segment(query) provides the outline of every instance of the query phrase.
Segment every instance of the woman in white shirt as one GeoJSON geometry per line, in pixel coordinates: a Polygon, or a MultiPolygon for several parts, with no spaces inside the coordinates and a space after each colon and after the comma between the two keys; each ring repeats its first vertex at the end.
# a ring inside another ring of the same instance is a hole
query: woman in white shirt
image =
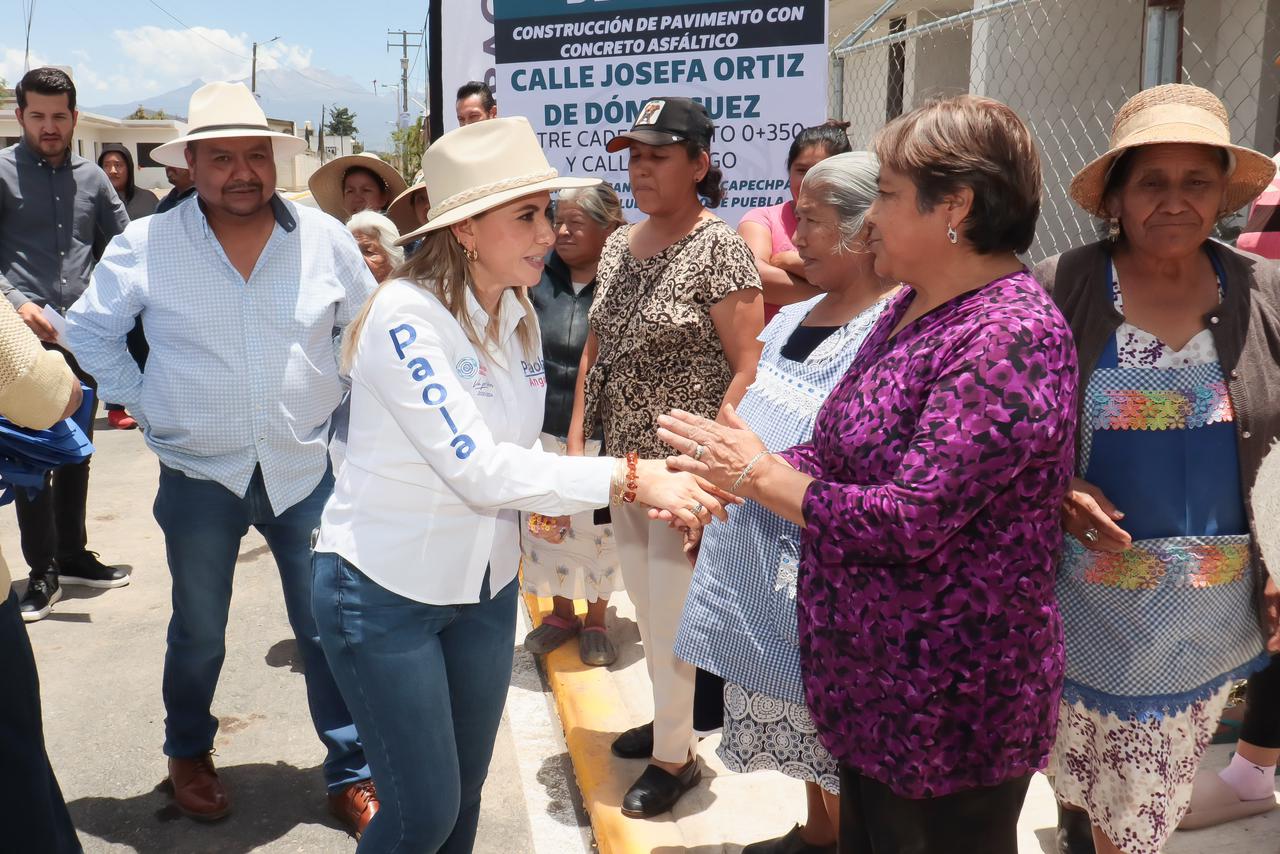
{"type": "MultiPolygon", "coordinates": [[[[348,332],[343,355],[353,383],[347,455],[324,513],[316,547],[313,602],[321,643],[362,736],[381,805],[361,838],[358,851],[471,851],[476,829],[480,796],[504,704],[513,653],[520,510],[555,517],[623,501],[668,509],[696,528],[723,513],[723,497],[696,479],[667,471],[664,461],[556,456],[540,449],[545,383],[537,321],[524,290],[539,283],[545,255],[555,239],[547,217],[551,190],[593,185],[595,180],[560,178],[547,162],[526,119],[516,117],[479,123],[447,133],[424,155],[423,172],[436,200],[425,225],[400,240],[424,239],[409,265],[382,284],[348,332]]],[[[554,522],[535,514],[529,526],[555,538],[554,522]]]]}

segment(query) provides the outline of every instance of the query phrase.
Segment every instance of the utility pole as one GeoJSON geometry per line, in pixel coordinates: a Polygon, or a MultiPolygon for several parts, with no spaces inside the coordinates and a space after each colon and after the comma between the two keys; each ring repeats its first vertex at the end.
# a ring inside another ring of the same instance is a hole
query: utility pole
{"type": "MultiPolygon", "coordinates": [[[[252,45],[251,76],[251,92],[256,95],[256,72],[258,48],[259,43],[255,41],[252,45]]],[[[279,40],[280,36],[276,36],[262,44],[269,44],[275,41],[279,40]]]]}
{"type": "Polygon", "coordinates": [[[401,114],[408,114],[408,75],[409,69],[408,48],[422,48],[423,33],[419,31],[394,31],[388,30],[388,36],[399,36],[399,43],[389,41],[387,45],[388,50],[395,47],[400,47],[402,51],[401,66],[401,114]],[[419,41],[413,43],[407,41],[411,36],[419,41]]]}

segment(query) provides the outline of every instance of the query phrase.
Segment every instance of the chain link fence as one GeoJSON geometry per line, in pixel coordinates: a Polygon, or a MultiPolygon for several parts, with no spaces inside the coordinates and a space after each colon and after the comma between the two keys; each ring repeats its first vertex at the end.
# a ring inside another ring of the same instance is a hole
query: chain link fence
{"type": "MultiPolygon", "coordinates": [[[[1066,193],[1073,174],[1106,149],[1114,115],[1123,103],[1143,88],[1173,81],[1206,87],[1223,100],[1232,119],[1232,140],[1272,155],[1280,146],[1280,69],[1272,63],[1280,49],[1280,0],[983,0],[936,3],[904,1],[853,4],[868,9],[866,18],[832,50],[831,116],[850,122],[849,134],[855,146],[866,146],[885,121],[933,97],[969,92],[995,98],[1012,106],[1027,122],[1039,144],[1045,185],[1037,239],[1028,255],[1033,261],[1099,238],[1100,224],[1073,204],[1066,193]]],[[[1222,237],[1233,239],[1244,220],[1240,212],[1223,222],[1222,237]]]]}

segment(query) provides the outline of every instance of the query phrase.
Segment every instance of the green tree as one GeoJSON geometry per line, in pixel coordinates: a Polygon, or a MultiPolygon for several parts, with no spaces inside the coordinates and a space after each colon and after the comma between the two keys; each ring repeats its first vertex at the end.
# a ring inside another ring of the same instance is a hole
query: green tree
{"type": "Polygon", "coordinates": [[[0,77],[0,102],[7,100],[14,97],[13,91],[8,87],[6,79],[4,77],[0,77]]]}
{"type": "Polygon", "coordinates": [[[411,182],[421,165],[421,160],[425,149],[424,140],[424,117],[420,116],[415,123],[405,128],[393,131],[392,138],[395,143],[400,159],[400,169],[407,182],[411,182]]]}
{"type": "Polygon", "coordinates": [[[148,110],[140,104],[135,111],[125,117],[128,120],[161,120],[170,118],[163,109],[154,111],[148,110]]]}
{"type": "Polygon", "coordinates": [[[346,107],[334,105],[330,110],[330,118],[326,126],[326,132],[336,136],[354,137],[359,131],[355,123],[356,116],[346,107]]]}
{"type": "Polygon", "coordinates": [[[359,154],[364,152],[365,150],[363,143],[358,140],[353,140],[351,154],[359,154]]]}

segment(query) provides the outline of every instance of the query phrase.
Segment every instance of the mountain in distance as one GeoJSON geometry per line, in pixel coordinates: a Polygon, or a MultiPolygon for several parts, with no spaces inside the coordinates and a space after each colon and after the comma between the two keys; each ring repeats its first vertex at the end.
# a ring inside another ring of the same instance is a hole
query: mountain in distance
{"type": "MultiPolygon", "coordinates": [[[[300,133],[306,121],[318,128],[322,107],[345,106],[356,115],[357,136],[369,149],[390,150],[392,146],[390,135],[399,111],[393,91],[384,89],[384,94],[373,96],[371,83],[362,88],[355,80],[314,68],[299,72],[282,69],[260,70],[257,77],[257,95],[268,118],[294,120],[300,133]]],[[[191,94],[206,82],[195,80],[185,86],[141,100],[82,108],[89,112],[120,118],[127,116],[141,106],[150,111],[162,110],[171,117],[186,117],[191,94]]],[[[418,108],[411,102],[411,114],[418,108]]],[[[247,78],[236,82],[250,84],[247,78]]]]}

